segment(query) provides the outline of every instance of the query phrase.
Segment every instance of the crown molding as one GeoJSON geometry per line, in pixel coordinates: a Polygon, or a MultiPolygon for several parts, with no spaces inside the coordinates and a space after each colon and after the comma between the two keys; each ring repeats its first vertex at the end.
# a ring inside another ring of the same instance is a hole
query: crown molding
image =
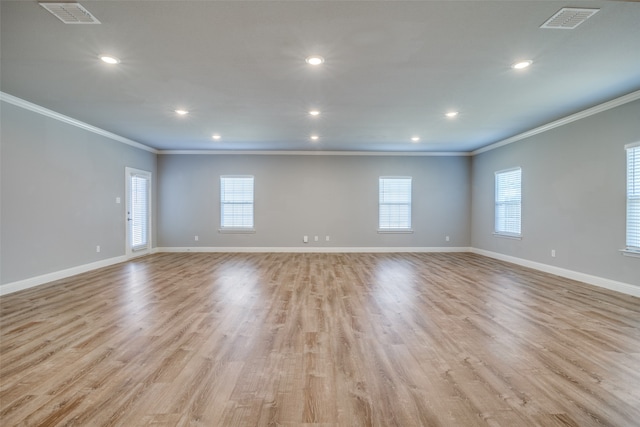
{"type": "Polygon", "coordinates": [[[565,125],[640,99],[640,90],[639,90],[612,100],[527,131],[488,145],[470,152],[385,152],[363,151],[269,151],[259,150],[255,151],[227,150],[159,150],[88,124],[0,91],[0,100],[22,108],[60,121],[130,146],[156,154],[173,155],[243,155],[322,156],[414,156],[418,157],[439,156],[465,157],[478,155],[565,125]]]}
{"type": "Polygon", "coordinates": [[[59,121],[79,128],[110,139],[136,148],[158,154],[158,150],[137,142],[107,131],[70,117],[56,112],[14,96],[0,91],[0,101],[6,102],[13,105],[33,112],[59,121]]]}
{"type": "Polygon", "coordinates": [[[491,144],[471,152],[471,155],[474,156],[533,136],[565,125],[591,116],[617,107],[634,101],[640,99],[640,90],[628,94],[585,110],[579,112],[530,130],[500,141],[491,144]]]}
{"type": "Polygon", "coordinates": [[[414,156],[418,157],[439,156],[471,156],[471,152],[392,152],[370,151],[276,151],[278,150],[268,151],[264,150],[258,151],[204,150],[159,150],[157,154],[170,155],[262,155],[300,156],[414,156]]]}

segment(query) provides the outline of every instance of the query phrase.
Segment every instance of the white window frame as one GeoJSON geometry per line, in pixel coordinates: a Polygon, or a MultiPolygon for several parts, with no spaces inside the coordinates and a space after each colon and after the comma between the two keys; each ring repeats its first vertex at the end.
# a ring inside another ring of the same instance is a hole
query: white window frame
{"type": "Polygon", "coordinates": [[[412,224],[412,202],[413,182],[411,176],[380,176],[378,180],[378,233],[413,233],[412,224]],[[391,180],[396,179],[409,180],[409,199],[408,203],[388,202],[383,202],[381,193],[382,189],[383,180],[391,180]],[[408,227],[383,227],[381,223],[382,217],[381,213],[384,206],[388,206],[391,205],[404,205],[408,206],[408,227]]]}
{"type": "Polygon", "coordinates": [[[626,219],[625,248],[622,253],[629,256],[640,257],[640,142],[632,144],[625,145],[626,157],[626,219]]]}
{"type": "Polygon", "coordinates": [[[494,231],[493,236],[517,239],[522,239],[522,169],[519,167],[511,168],[494,172],[494,231]],[[511,200],[503,198],[504,194],[501,188],[501,182],[500,178],[515,171],[519,172],[520,183],[518,197],[511,200]],[[507,227],[503,227],[503,223],[506,219],[499,216],[500,213],[503,207],[509,205],[518,206],[518,231],[508,229],[507,227]]]}
{"type": "Polygon", "coordinates": [[[255,179],[253,175],[220,175],[220,225],[219,232],[224,233],[255,233],[255,179]],[[245,179],[250,178],[252,182],[252,195],[251,202],[225,202],[224,198],[223,183],[225,179],[235,179],[240,178],[245,179]],[[251,204],[251,226],[240,226],[236,225],[232,226],[224,226],[225,220],[224,212],[227,204],[251,204]]]}

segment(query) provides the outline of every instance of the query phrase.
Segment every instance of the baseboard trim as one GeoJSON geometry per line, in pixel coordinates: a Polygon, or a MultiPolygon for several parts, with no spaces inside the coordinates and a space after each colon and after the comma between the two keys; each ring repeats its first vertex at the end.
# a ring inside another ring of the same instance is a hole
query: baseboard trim
{"type": "MultiPolygon", "coordinates": [[[[157,247],[152,249],[150,253],[177,252],[203,252],[220,253],[225,252],[248,253],[385,253],[413,253],[450,252],[470,252],[563,277],[633,296],[640,297],[640,286],[629,284],[528,260],[472,247],[157,247]]],[[[31,288],[47,283],[108,266],[127,261],[126,255],[103,260],[2,285],[0,285],[0,296],[31,288]]]]}
{"type": "Polygon", "coordinates": [[[476,248],[471,248],[470,252],[533,269],[578,281],[603,288],[638,297],[640,297],[640,286],[630,284],[583,273],[554,266],[498,253],[476,248]]]}
{"type": "Polygon", "coordinates": [[[405,253],[452,252],[470,252],[472,248],[466,247],[159,247],[156,252],[203,252],[222,253],[226,252],[231,253],[405,253]]]}
{"type": "Polygon", "coordinates": [[[128,260],[125,256],[120,256],[74,267],[22,280],[0,285],[0,296],[35,287],[43,284],[62,279],[97,269],[123,262],[128,260]]]}

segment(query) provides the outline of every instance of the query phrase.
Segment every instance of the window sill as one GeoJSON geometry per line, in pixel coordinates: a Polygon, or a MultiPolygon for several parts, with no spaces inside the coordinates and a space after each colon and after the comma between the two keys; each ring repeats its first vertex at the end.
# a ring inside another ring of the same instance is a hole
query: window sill
{"type": "Polygon", "coordinates": [[[622,249],[620,251],[622,255],[630,257],[640,258],[640,252],[639,250],[627,249],[622,249]]]}
{"type": "Polygon", "coordinates": [[[510,234],[494,232],[493,234],[495,238],[496,237],[508,239],[517,240],[522,240],[522,235],[510,234]]]}
{"type": "Polygon", "coordinates": [[[218,229],[219,233],[228,234],[252,234],[256,233],[255,228],[220,228],[222,229],[218,229]]]}
{"type": "Polygon", "coordinates": [[[411,234],[413,233],[413,229],[379,229],[376,231],[380,234],[411,234]]]}

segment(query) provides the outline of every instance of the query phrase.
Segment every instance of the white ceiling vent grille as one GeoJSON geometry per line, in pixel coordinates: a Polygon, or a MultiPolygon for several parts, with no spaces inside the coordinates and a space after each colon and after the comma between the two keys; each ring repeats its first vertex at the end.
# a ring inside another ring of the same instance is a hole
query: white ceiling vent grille
{"type": "Polygon", "coordinates": [[[574,29],[600,10],[598,9],[563,8],[555,14],[539,28],[556,29],[574,29]]]}
{"type": "Polygon", "coordinates": [[[91,13],[78,3],[52,3],[44,2],[39,4],[59,19],[66,24],[101,24],[91,13]]]}

